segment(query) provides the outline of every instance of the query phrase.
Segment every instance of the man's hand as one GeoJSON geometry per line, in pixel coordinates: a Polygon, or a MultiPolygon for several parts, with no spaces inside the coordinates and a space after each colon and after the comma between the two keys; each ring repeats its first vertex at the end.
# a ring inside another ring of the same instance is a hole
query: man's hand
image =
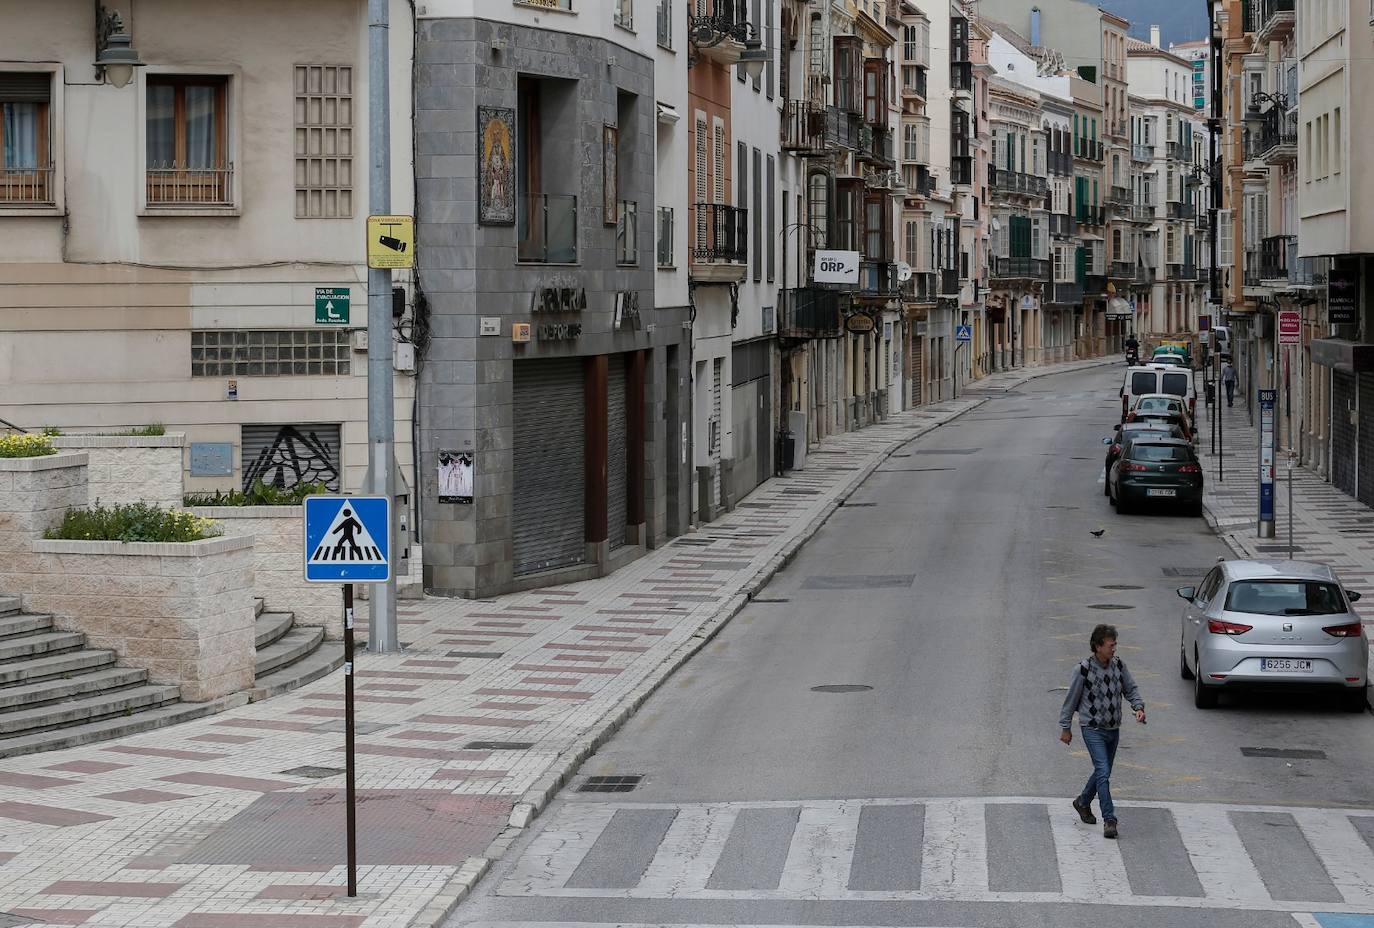
{"type": "Polygon", "coordinates": [[[1072,739],[1072,734],[1070,729],[1062,729],[1060,737],[1061,742],[1067,745],[1071,743],[1072,739]]]}
{"type": "Polygon", "coordinates": [[[1138,723],[1145,724],[1146,722],[1146,714],[1144,708],[1135,710],[1135,717],[1138,723]]]}

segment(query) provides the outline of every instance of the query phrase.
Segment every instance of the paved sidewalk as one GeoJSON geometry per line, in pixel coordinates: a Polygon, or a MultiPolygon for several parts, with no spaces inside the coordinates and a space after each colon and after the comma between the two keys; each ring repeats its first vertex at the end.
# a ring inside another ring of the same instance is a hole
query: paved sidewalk
{"type": "Polygon", "coordinates": [[[1331,485],[1315,472],[1302,466],[1289,471],[1282,452],[1276,462],[1276,538],[1257,538],[1258,498],[1258,408],[1252,426],[1240,398],[1232,409],[1221,404],[1224,459],[1211,453],[1211,411],[1199,412],[1199,448],[1206,479],[1204,504],[1210,524],[1239,557],[1287,559],[1289,535],[1288,474],[1293,474],[1293,524],[1294,558],[1325,563],[1334,568],[1347,586],[1368,594],[1374,593],[1374,511],[1331,485]],[[1219,466],[1224,463],[1224,481],[1219,478],[1219,466]]]}
{"type": "Polygon", "coordinates": [[[71,750],[8,759],[0,770],[0,911],[59,924],[138,928],[396,928],[437,924],[582,763],[672,671],[706,643],[890,453],[1002,392],[1044,375],[1115,363],[1097,359],[986,377],[958,399],[910,411],[863,431],[833,437],[812,452],[805,470],[766,483],[726,516],[601,580],[479,601],[436,599],[401,604],[401,655],[359,655],[357,676],[360,897],[344,896],[342,674],[336,674],[287,695],[177,727],[71,750]]]}

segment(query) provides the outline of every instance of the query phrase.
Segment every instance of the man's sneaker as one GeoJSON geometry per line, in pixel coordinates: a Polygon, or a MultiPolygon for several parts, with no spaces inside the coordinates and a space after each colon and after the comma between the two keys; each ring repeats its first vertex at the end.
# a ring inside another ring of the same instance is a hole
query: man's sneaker
{"type": "Polygon", "coordinates": [[[1104,838],[1115,839],[1118,837],[1118,826],[1116,820],[1106,820],[1104,824],[1104,838]]]}
{"type": "Polygon", "coordinates": [[[1076,798],[1072,800],[1072,806],[1084,823],[1089,825],[1096,824],[1097,820],[1091,810],[1090,804],[1080,804],[1080,799],[1076,798]]]}

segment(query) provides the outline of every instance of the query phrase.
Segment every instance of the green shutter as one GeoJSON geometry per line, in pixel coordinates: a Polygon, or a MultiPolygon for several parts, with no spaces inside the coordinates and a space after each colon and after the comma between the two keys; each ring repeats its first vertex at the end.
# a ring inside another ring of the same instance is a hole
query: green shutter
{"type": "Polygon", "coordinates": [[[1010,258],[1031,258],[1031,221],[1029,217],[1020,217],[1012,216],[1010,220],[1010,258]]]}
{"type": "Polygon", "coordinates": [[[1082,246],[1076,247],[1075,258],[1075,280],[1080,286],[1085,284],[1086,274],[1086,251],[1082,246]]]}

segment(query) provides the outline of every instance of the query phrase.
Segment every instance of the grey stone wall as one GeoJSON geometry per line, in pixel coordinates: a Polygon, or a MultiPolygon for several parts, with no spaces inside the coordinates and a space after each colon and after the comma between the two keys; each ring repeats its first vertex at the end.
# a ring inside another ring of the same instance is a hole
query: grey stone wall
{"type": "MultiPolygon", "coordinates": [[[[510,589],[513,582],[512,519],[513,465],[513,361],[517,359],[601,355],[654,347],[646,389],[646,415],[662,415],[663,346],[683,341],[685,309],[658,311],[654,306],[654,138],[656,114],[652,60],[604,40],[477,19],[420,20],[416,54],[417,212],[419,281],[429,305],[432,337],[420,375],[420,461],[426,589],[442,595],[482,596],[510,589]],[[568,105],[540,107],[545,136],[558,143],[545,151],[543,192],[577,195],[578,260],[575,265],[527,264],[517,261],[517,227],[477,223],[477,106],[517,107],[517,82],[521,74],[570,81],[556,95],[568,105]],[[618,125],[622,149],[619,198],[638,202],[638,267],[616,266],[615,225],[605,225],[602,203],[602,126],[618,125]],[[511,342],[512,323],[541,321],[531,313],[532,294],[546,287],[585,289],[587,306],[580,316],[582,335],[576,340],[518,345],[511,342]],[[437,500],[437,453],[441,448],[475,452],[475,499],[473,505],[440,505],[437,500]],[[643,325],[638,329],[612,329],[615,293],[637,290],[643,325]],[[618,94],[636,95],[631,125],[618,114],[618,94]],[[479,337],[479,317],[499,317],[501,335],[479,337]],[[504,38],[505,50],[493,53],[492,42],[504,38]]],[[[647,428],[646,454],[652,461],[663,457],[662,428],[647,428]]],[[[661,503],[645,505],[656,524],[647,534],[662,533],[661,503]]],[[[647,484],[662,494],[664,483],[649,466],[647,484]]]]}

